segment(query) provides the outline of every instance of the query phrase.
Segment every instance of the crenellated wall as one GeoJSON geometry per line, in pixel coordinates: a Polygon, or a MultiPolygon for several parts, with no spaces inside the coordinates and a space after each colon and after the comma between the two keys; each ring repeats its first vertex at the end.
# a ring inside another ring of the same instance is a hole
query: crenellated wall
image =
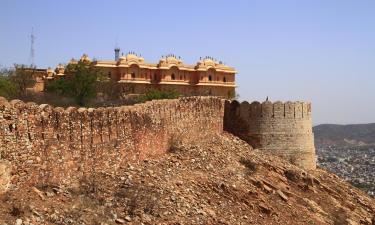
{"type": "Polygon", "coordinates": [[[38,105],[34,103],[25,103],[18,100],[8,101],[0,96],[0,191],[6,188],[11,177],[11,184],[31,184],[40,183],[77,185],[82,181],[92,181],[98,173],[117,175],[118,169],[128,164],[167,152],[173,141],[192,142],[199,141],[213,135],[222,133],[224,129],[245,140],[254,147],[275,153],[306,169],[315,169],[315,151],[313,139],[310,104],[301,102],[272,103],[268,101],[262,103],[254,102],[250,104],[246,102],[228,101],[213,97],[193,97],[170,100],[160,100],[132,106],[100,108],[54,108],[49,105],[38,105]]]}
{"type": "Polygon", "coordinates": [[[94,179],[97,173],[106,173],[116,175],[117,170],[128,163],[165,153],[169,148],[173,140],[194,141],[223,132],[223,116],[224,112],[223,101],[217,98],[203,97],[192,97],[173,100],[152,101],[142,104],[132,106],[101,108],[54,108],[49,105],[40,105],[15,100],[8,102],[5,98],[0,98],[0,159],[12,163],[12,184],[27,183],[50,183],[75,185],[84,180],[94,179]]]}
{"type": "Polygon", "coordinates": [[[249,104],[248,102],[226,101],[225,104],[224,129],[238,136],[249,143],[253,147],[272,152],[285,158],[295,164],[307,169],[316,169],[315,149],[312,130],[311,107],[311,103],[299,102],[274,102],[266,101],[262,103],[256,102],[249,104]]]}

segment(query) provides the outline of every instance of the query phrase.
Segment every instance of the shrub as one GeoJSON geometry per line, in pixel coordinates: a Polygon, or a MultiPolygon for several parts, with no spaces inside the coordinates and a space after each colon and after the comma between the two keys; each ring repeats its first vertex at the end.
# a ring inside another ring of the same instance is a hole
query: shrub
{"type": "Polygon", "coordinates": [[[168,146],[169,146],[168,152],[175,153],[179,152],[183,147],[183,145],[182,141],[180,137],[178,137],[174,136],[170,138],[168,142],[168,146]]]}
{"type": "Polygon", "coordinates": [[[240,163],[244,165],[245,167],[249,169],[251,173],[255,173],[257,171],[258,167],[257,163],[251,160],[243,158],[241,158],[240,161],[240,163]]]}
{"type": "Polygon", "coordinates": [[[295,182],[299,181],[301,178],[301,174],[298,170],[288,169],[284,172],[285,177],[287,177],[287,179],[292,181],[295,182]]]}
{"type": "Polygon", "coordinates": [[[0,69],[0,95],[9,98],[21,98],[27,96],[27,88],[32,87],[36,83],[34,75],[36,70],[35,67],[29,67],[22,65],[15,64],[15,67],[11,69],[4,68],[0,69]]]}
{"type": "Polygon", "coordinates": [[[174,99],[179,97],[180,95],[177,91],[172,89],[168,90],[160,90],[150,89],[144,94],[140,96],[139,95],[138,101],[140,102],[144,102],[156,99],[174,99]]]}
{"type": "Polygon", "coordinates": [[[1,76],[0,77],[0,96],[1,96],[5,97],[9,99],[14,97],[15,96],[16,96],[17,91],[15,86],[13,84],[7,77],[1,76]]]}

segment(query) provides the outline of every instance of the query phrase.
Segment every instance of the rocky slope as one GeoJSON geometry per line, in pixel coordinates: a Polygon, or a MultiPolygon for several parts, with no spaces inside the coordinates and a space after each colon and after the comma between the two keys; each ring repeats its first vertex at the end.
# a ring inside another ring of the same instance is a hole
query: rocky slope
{"type": "Polygon", "coordinates": [[[315,171],[307,172],[285,162],[279,158],[253,149],[248,145],[232,135],[225,134],[221,136],[216,136],[204,143],[191,143],[187,145],[175,142],[169,153],[159,158],[151,159],[125,166],[117,176],[111,176],[107,174],[100,174],[78,188],[62,187],[44,184],[34,187],[13,187],[7,193],[0,195],[0,224],[148,224],[375,224],[375,200],[370,198],[361,191],[351,186],[333,174],[320,169],[315,171]]]}

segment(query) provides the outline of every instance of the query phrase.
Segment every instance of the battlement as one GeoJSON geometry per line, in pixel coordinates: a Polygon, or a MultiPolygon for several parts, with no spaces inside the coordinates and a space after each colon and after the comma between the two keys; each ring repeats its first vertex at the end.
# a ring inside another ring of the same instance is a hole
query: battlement
{"type": "Polygon", "coordinates": [[[235,100],[233,101],[229,101],[226,103],[231,105],[230,108],[234,108],[239,109],[237,113],[238,116],[243,115],[243,116],[252,118],[253,117],[276,118],[311,118],[311,103],[307,102],[289,102],[291,101],[286,102],[276,101],[278,102],[265,101],[261,103],[257,101],[252,102],[251,104],[246,101],[240,103],[235,100]]]}

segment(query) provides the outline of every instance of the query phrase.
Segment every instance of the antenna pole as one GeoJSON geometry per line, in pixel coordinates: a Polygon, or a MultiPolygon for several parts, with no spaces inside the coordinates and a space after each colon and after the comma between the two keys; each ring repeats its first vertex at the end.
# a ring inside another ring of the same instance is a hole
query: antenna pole
{"type": "Polygon", "coordinates": [[[31,44],[30,53],[31,66],[34,67],[35,65],[35,52],[34,45],[35,39],[33,26],[32,29],[30,37],[31,44]]]}

